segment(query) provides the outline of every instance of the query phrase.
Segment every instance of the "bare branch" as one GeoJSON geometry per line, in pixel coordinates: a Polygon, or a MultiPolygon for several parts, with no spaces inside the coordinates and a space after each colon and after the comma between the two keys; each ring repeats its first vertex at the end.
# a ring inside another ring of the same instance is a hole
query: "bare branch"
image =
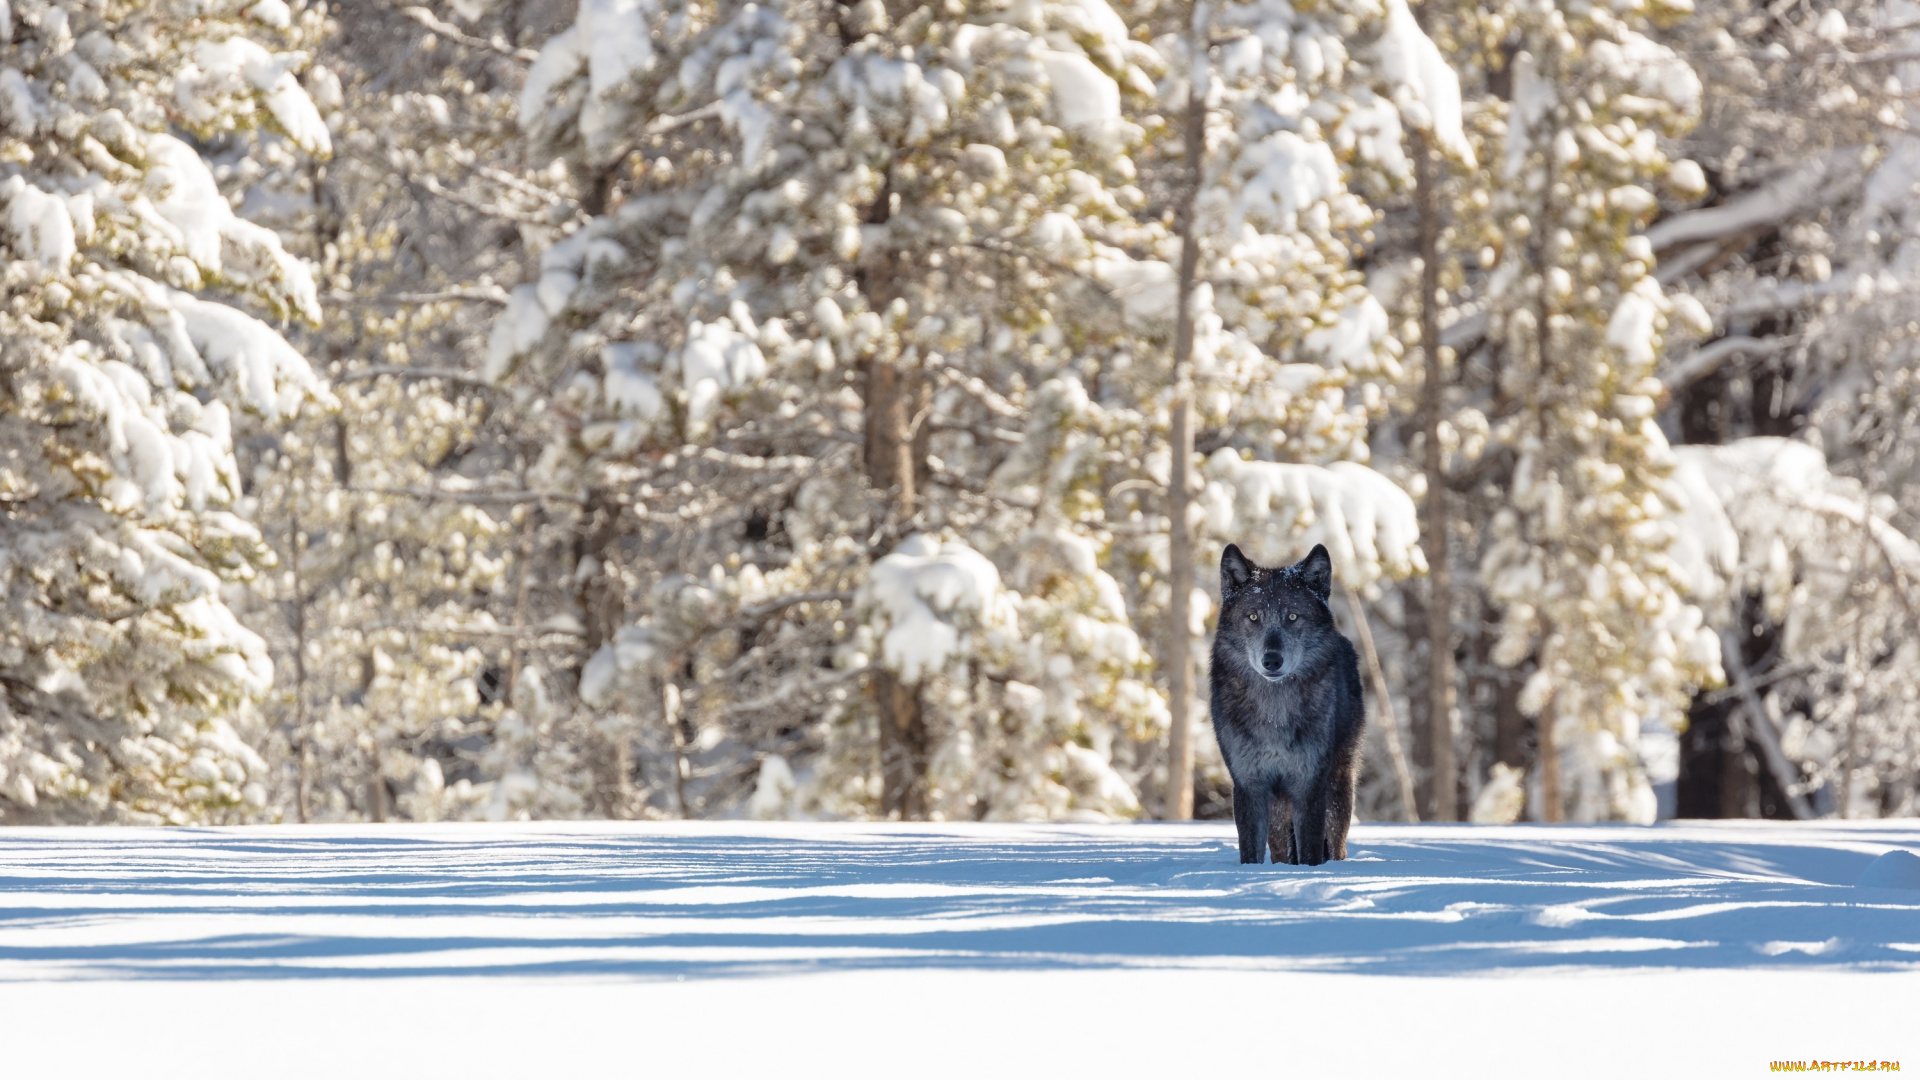
{"type": "Polygon", "coordinates": [[[962,491],[1000,505],[1030,511],[1038,509],[1036,503],[1011,498],[991,491],[986,484],[975,481],[946,467],[936,459],[930,459],[930,478],[933,483],[962,491]]]}
{"type": "Polygon", "coordinates": [[[844,591],[825,591],[794,594],[776,598],[740,610],[735,618],[742,620],[757,620],[801,604],[835,602],[846,604],[853,600],[853,593],[844,591]]]}
{"type": "Polygon", "coordinates": [[[467,33],[437,17],[427,7],[413,6],[400,9],[399,14],[421,25],[435,34],[472,48],[490,51],[525,62],[531,63],[538,60],[540,54],[537,50],[515,47],[497,35],[491,40],[467,33]]]}
{"type": "Polygon", "coordinates": [[[1057,273],[1076,279],[1087,285],[1117,309],[1123,309],[1125,305],[1110,286],[1091,275],[1032,251],[1022,249],[1006,241],[996,238],[970,241],[967,246],[1010,260],[1028,259],[1057,273]]]}
{"type": "Polygon", "coordinates": [[[946,421],[931,421],[930,426],[933,431],[968,433],[985,440],[1017,445],[1024,443],[1024,433],[978,424],[961,423],[946,421]]]}
{"type": "Polygon", "coordinates": [[[1024,416],[1024,410],[989,387],[979,378],[965,375],[949,367],[939,368],[940,378],[949,385],[959,388],[974,398],[991,411],[1004,417],[1015,418],[1024,416]]]}
{"type": "Polygon", "coordinates": [[[387,377],[406,379],[432,379],[459,383],[493,391],[502,390],[495,384],[470,373],[449,369],[426,368],[400,365],[382,365],[357,370],[333,378],[334,383],[345,383],[387,377]]]}
{"type": "Polygon", "coordinates": [[[508,295],[501,289],[455,288],[434,292],[400,293],[366,296],[345,292],[330,293],[326,298],[328,303],[364,306],[388,305],[393,306],[455,302],[484,303],[505,306],[508,302],[508,295]]]}
{"type": "Polygon", "coordinates": [[[364,633],[386,630],[400,630],[415,634],[443,634],[470,637],[508,638],[537,640],[549,636],[576,640],[583,636],[579,631],[548,625],[516,626],[472,626],[450,625],[398,620],[367,624],[352,628],[364,633]]]}
{"type": "Polygon", "coordinates": [[[441,184],[437,177],[429,175],[418,177],[403,173],[403,177],[408,183],[456,204],[486,215],[524,224],[550,227],[557,224],[547,217],[490,205],[452,190],[441,184]]]}
{"type": "Polygon", "coordinates": [[[449,501],[479,504],[517,504],[554,501],[582,504],[586,501],[581,497],[559,493],[532,491],[503,492],[465,491],[432,488],[351,486],[345,489],[352,493],[421,499],[431,501],[449,501]]]}
{"type": "Polygon", "coordinates": [[[866,673],[866,668],[837,671],[825,676],[783,685],[771,692],[756,698],[727,705],[726,710],[733,714],[761,711],[774,708],[790,708],[796,700],[857,678],[866,673]]]}
{"type": "Polygon", "coordinates": [[[551,217],[488,204],[448,188],[432,175],[414,175],[394,162],[375,155],[353,154],[356,159],[387,170],[410,186],[486,216],[517,223],[552,228],[564,223],[551,217]]]}
{"type": "Polygon", "coordinates": [[[1695,382],[1712,374],[1727,360],[1738,355],[1763,356],[1791,350],[1797,343],[1797,337],[1763,338],[1737,336],[1718,339],[1708,344],[1673,365],[1662,378],[1670,395],[1677,397],[1695,382]]]}
{"type": "Polygon", "coordinates": [[[770,457],[762,457],[725,451],[712,447],[696,448],[689,446],[682,449],[683,456],[691,457],[697,456],[705,460],[738,468],[756,471],[789,470],[809,468],[815,464],[815,458],[799,455],[782,455],[770,457]]]}
{"type": "Polygon", "coordinates": [[[718,99],[705,105],[680,114],[658,116],[647,123],[645,130],[648,135],[663,134],[721,114],[723,102],[718,99]]]}
{"type": "Polygon", "coordinates": [[[577,203],[557,192],[539,186],[504,170],[484,165],[473,165],[472,170],[476,175],[530,197],[537,198],[556,206],[562,206],[577,211],[577,203]]]}

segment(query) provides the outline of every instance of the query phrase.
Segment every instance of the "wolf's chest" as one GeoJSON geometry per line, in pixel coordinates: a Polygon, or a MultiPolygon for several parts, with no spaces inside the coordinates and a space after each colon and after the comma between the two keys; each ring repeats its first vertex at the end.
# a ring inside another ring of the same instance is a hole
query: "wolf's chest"
{"type": "Polygon", "coordinates": [[[1220,732],[1222,751],[1233,774],[1244,776],[1304,781],[1320,773],[1331,751],[1333,728],[1331,711],[1312,699],[1318,695],[1284,695],[1253,698],[1220,732]]]}

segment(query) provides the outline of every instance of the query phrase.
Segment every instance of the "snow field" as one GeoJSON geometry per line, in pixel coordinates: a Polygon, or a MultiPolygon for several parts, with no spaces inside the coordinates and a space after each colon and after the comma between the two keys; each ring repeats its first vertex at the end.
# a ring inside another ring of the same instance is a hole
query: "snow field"
{"type": "MultiPolygon", "coordinates": [[[[1238,867],[1226,824],[1117,826],[689,823],[0,831],[0,1004],[24,1064],[153,1065],[150,1049],[187,1025],[219,1017],[224,1059],[277,1075],[346,1072],[540,1076],[571,1068],[673,1069],[970,1075],[991,1067],[1016,1075],[1099,1068],[1120,1074],[1231,1063],[1387,1075],[1754,1075],[1779,1058],[1920,1060],[1910,1004],[1920,998],[1920,896],[1901,851],[1920,848],[1914,823],[1690,824],[1654,828],[1359,825],[1350,861],[1317,868],[1238,867]],[[111,1045],[76,1048],[90,1015],[116,1018],[111,1045]],[[1854,886],[1868,870],[1892,887],[1854,886]]],[[[212,1062],[164,1056],[162,1076],[204,1071],[212,1062]]]]}
{"type": "Polygon", "coordinates": [[[1099,971],[867,970],[759,978],[637,981],[603,977],[502,981],[439,977],[407,979],[0,984],[0,1006],[21,1036],[9,1041],[9,1066],[27,1075],[128,1075],[199,1078],[220,1067],[260,1076],[661,1077],[811,1076],[928,1078],[1222,1075],[1377,1077],[1756,1077],[1781,1058],[1851,1060],[1873,1053],[1913,1068],[1919,1041],[1907,1033],[1920,978],[1807,971],[1607,972],[1574,979],[1538,974],[1444,984],[1420,977],[1236,971],[1099,971]],[[153,1052],[212,1021],[220,1049],[180,1056],[153,1052]],[[87,1041],[82,1024],[112,1016],[113,1039],[87,1041]]]}

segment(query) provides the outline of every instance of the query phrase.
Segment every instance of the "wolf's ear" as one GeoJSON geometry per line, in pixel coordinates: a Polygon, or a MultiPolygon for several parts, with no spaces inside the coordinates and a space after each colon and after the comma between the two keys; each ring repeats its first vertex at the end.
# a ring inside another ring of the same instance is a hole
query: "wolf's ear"
{"type": "Polygon", "coordinates": [[[1221,586],[1223,599],[1249,584],[1253,580],[1255,567],[1235,544],[1228,544],[1221,557],[1221,586]]]}
{"type": "Polygon", "coordinates": [[[1330,600],[1332,573],[1330,557],[1324,545],[1316,544],[1309,554],[1294,567],[1300,578],[1310,591],[1324,603],[1330,600]]]}

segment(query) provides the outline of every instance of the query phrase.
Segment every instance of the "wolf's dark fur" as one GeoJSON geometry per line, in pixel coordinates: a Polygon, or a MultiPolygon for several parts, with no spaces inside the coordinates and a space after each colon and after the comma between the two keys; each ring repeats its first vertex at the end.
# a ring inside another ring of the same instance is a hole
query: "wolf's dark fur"
{"type": "Polygon", "coordinates": [[[1361,683],[1354,648],[1336,629],[1330,609],[1331,563],[1325,547],[1317,545],[1303,561],[1285,569],[1257,567],[1234,545],[1227,546],[1221,561],[1222,608],[1212,654],[1211,703],[1215,732],[1233,782],[1233,803],[1241,863],[1259,863],[1270,847],[1273,862],[1312,865],[1345,857],[1364,715],[1361,683]]]}

